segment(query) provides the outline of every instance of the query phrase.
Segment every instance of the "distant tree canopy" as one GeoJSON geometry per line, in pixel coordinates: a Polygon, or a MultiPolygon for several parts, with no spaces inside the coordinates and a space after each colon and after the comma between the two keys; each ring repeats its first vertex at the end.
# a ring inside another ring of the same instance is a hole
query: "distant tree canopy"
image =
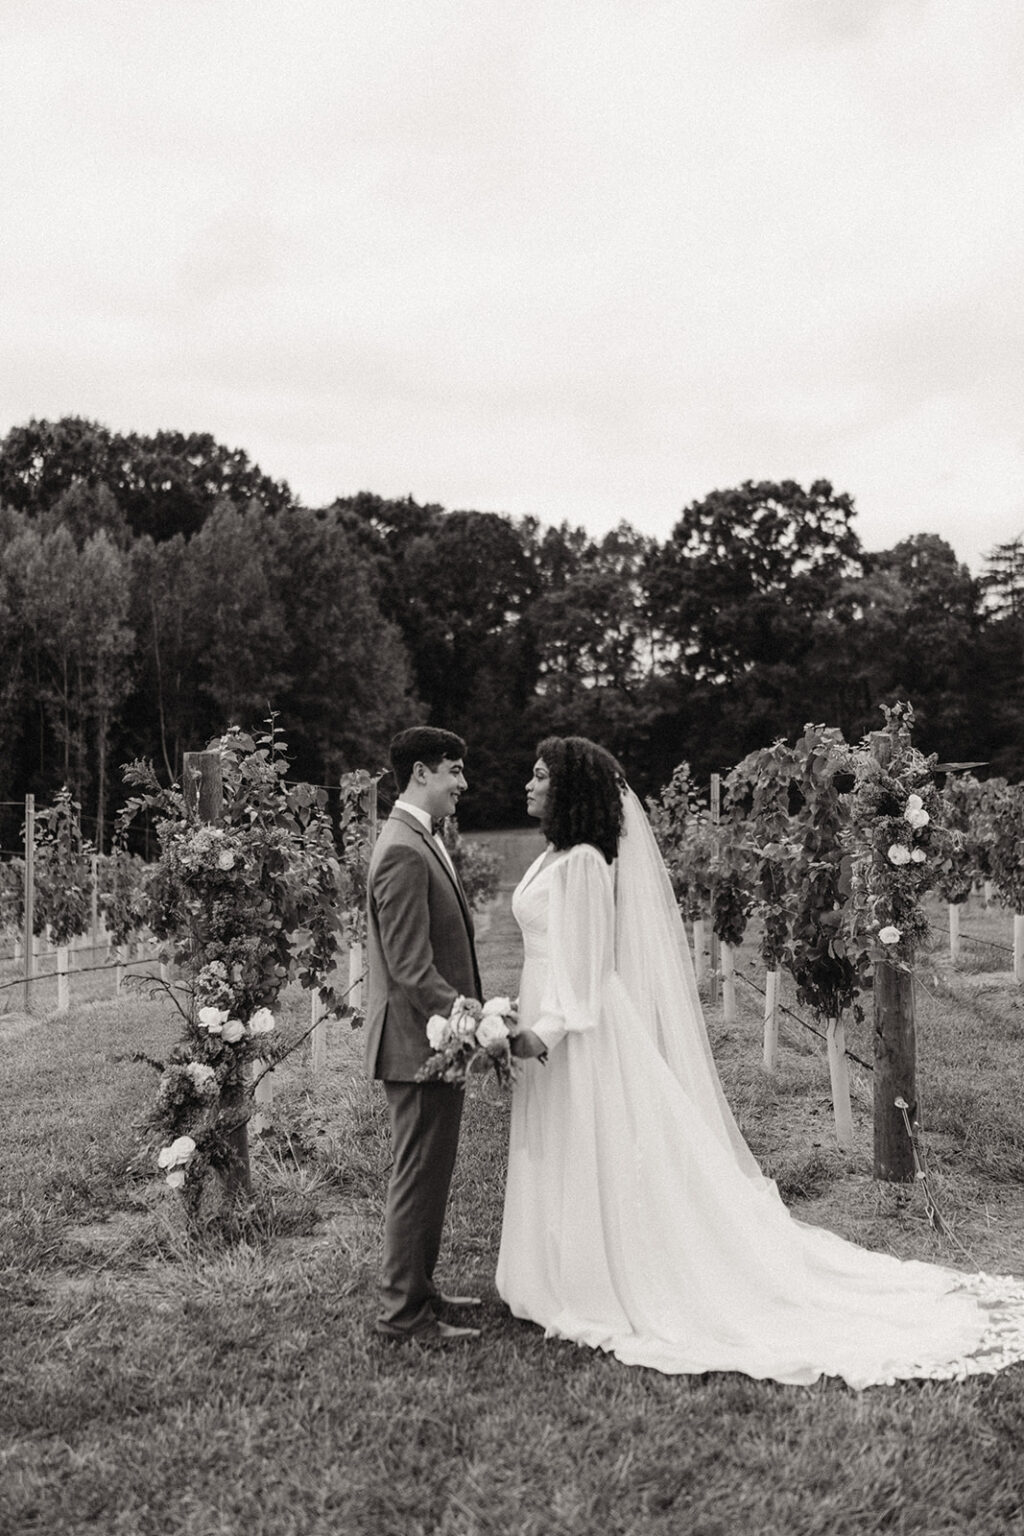
{"type": "MultiPolygon", "coordinates": [[[[180,775],[182,755],[235,723],[253,726],[275,709],[292,747],[295,774],[326,784],[357,765],[381,769],[394,730],[420,720],[447,725],[470,742],[464,826],[521,821],[524,785],[538,740],[553,731],[599,738],[623,761],[640,792],[656,790],[684,758],[699,779],[813,720],[839,725],[850,740],[879,725],[879,704],[909,696],[917,711],[919,744],[944,756],[985,760],[1009,778],[1024,775],[1024,538],[997,548],[977,581],[936,534],[918,534],[883,552],[865,552],[856,536],[854,502],[827,483],[748,482],[689,504],[663,544],[624,523],[599,538],[578,527],[357,493],[311,511],[248,459],[205,434],[120,434],[79,417],[15,427],[0,444],[0,800],[71,784],[103,841],[121,795],[118,764],[145,755],[168,781],[180,775]]],[[[15,811],[0,826],[5,846],[17,834],[15,811]]]]}

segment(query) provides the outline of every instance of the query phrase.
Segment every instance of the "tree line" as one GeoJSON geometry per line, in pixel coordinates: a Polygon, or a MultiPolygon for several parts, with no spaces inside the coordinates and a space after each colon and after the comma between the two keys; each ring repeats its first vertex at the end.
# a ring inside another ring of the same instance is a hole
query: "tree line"
{"type": "MultiPolygon", "coordinates": [[[[878,726],[880,704],[912,699],[920,747],[1014,779],[1024,774],[1024,538],[996,548],[975,578],[940,537],[923,532],[878,553],[861,547],[853,499],[827,483],[747,482],[688,504],[664,542],[623,523],[600,538],[579,527],[358,493],[316,509],[300,505],[287,486],[206,434],[120,434],[77,416],[17,426],[0,443],[0,801],[70,785],[100,846],[108,844],[112,813],[122,798],[119,764],[146,757],[167,783],[179,776],[183,755],[234,724],[250,729],[276,711],[298,776],[328,786],[354,767],[382,767],[392,732],[419,719],[450,726],[470,742],[464,827],[516,823],[536,743],[544,734],[578,732],[600,740],[619,756],[640,791],[656,791],[684,758],[698,780],[814,720],[838,726],[849,741],[878,726]]],[[[10,809],[0,825],[3,847],[12,848],[19,820],[10,809]]]]}

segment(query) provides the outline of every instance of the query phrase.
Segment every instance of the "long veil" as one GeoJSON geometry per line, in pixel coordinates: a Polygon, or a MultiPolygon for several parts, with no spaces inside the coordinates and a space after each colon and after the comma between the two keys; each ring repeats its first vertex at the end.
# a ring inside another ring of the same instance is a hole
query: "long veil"
{"type": "Polygon", "coordinates": [[[709,1126],[733,1153],[740,1170],[754,1182],[767,1183],[741,1134],[724,1095],[708,1039],[687,937],[658,845],[638,797],[628,786],[623,793],[623,825],[616,866],[615,939],[616,970],[659,1052],[683,1088],[701,1108],[709,1126]]]}

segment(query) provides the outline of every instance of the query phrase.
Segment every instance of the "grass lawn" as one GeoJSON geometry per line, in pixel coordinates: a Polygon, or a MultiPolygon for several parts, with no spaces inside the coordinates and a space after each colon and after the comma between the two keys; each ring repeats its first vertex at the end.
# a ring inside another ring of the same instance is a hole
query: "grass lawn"
{"type": "MultiPolygon", "coordinates": [[[[507,1136],[507,1103],[488,1081],[471,1087],[441,1269],[445,1281],[483,1293],[482,1341],[453,1350],[391,1344],[370,1334],[388,1150],[381,1093],[361,1080],[359,1035],[336,1028],[327,1072],[314,1081],[304,1049],[276,1074],[275,1128],[252,1152],[258,1211],[247,1243],[199,1251],[186,1240],[177,1199],[139,1160],[134,1121],[156,1082],[152,1070],[124,1059],[134,1049],[160,1058],[178,1031],[166,1004],[124,997],[77,1005],[66,1019],[1,1020],[0,1529],[4,1534],[98,1532],[108,1536],[474,1536],[587,1536],[591,1533],[830,1536],[867,1532],[1024,1533],[1024,1367],[965,1383],[914,1383],[857,1394],[834,1381],[799,1390],[728,1375],[669,1379],[557,1341],[509,1317],[493,1291],[507,1136]]],[[[919,1190],[880,1188],[870,1180],[871,1073],[854,1068],[855,1152],[835,1151],[823,1046],[793,1019],[784,1023],[780,1070],[769,1080],[760,1066],[760,995],[741,982],[739,1020],[726,1029],[713,1008],[708,1022],[727,1090],[748,1138],[796,1213],[872,1246],[964,1267],[1024,1273],[1024,1016],[1004,951],[966,942],[968,937],[1009,944],[1008,914],[975,910],[964,916],[964,963],[954,971],[939,949],[922,960],[918,1020],[921,1098],[932,1184],[953,1239],[928,1227],[919,1190]]],[[[516,990],[518,940],[506,898],[537,842],[531,833],[487,837],[506,854],[506,885],[479,944],[487,993],[516,990]]],[[[871,1061],[870,1032],[850,1028],[849,1048],[871,1061]]],[[[760,984],[754,946],[745,946],[740,972],[760,984]]],[[[308,1005],[296,994],[288,1018],[297,1030],[308,1005]]]]}

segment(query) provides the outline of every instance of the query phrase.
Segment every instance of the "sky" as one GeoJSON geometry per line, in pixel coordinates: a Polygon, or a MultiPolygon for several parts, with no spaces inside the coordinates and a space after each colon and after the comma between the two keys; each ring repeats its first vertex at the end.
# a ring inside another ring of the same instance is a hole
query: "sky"
{"type": "Polygon", "coordinates": [[[198,430],[240,449],[314,507],[359,490],[608,530],[622,519],[663,540],[687,503],[748,479],[828,480],[854,498],[862,544],[879,550],[915,533],[938,533],[976,570],[989,549],[1024,532],[1024,6],[994,0],[435,0],[0,0],[0,436],[28,419],[83,415],[118,431],[198,430]]]}

